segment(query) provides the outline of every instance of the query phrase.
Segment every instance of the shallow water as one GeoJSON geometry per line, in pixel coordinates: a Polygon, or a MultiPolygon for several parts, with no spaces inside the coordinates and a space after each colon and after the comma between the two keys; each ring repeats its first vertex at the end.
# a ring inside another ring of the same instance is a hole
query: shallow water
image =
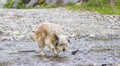
{"type": "Polygon", "coordinates": [[[46,56],[40,56],[40,54],[38,52],[38,47],[36,43],[34,42],[0,42],[0,49],[1,47],[0,54],[0,63],[5,63],[5,66],[40,66],[38,65],[47,66],[45,65],[50,66],[80,66],[82,65],[87,66],[91,65],[95,66],[99,66],[103,64],[107,64],[109,66],[110,63],[111,65],[112,66],[113,66],[120,63],[120,51],[119,53],[120,47],[120,40],[116,39],[115,39],[108,41],[102,41],[98,40],[98,41],[95,40],[89,41],[85,39],[75,40],[76,39],[71,39],[72,43],[68,45],[68,48],[66,52],[63,52],[59,53],[59,56],[55,57],[52,52],[48,52],[50,51],[46,48],[46,56]],[[78,50],[73,56],[72,52],[76,50],[78,50]],[[19,51],[31,51],[29,52],[17,52],[19,51]]]}

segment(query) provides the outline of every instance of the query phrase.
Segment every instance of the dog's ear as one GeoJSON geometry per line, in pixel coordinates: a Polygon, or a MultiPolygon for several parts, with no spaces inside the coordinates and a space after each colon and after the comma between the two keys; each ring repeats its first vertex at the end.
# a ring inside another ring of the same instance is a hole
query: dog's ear
{"type": "Polygon", "coordinates": [[[54,35],[51,37],[51,42],[56,44],[54,45],[57,46],[58,46],[59,38],[56,34],[52,34],[54,35]]]}
{"type": "Polygon", "coordinates": [[[56,44],[54,45],[58,46],[59,42],[59,38],[56,34],[54,35],[56,40],[56,44]]]}
{"type": "Polygon", "coordinates": [[[59,37],[55,34],[53,34],[56,40],[59,40],[59,37]]]}

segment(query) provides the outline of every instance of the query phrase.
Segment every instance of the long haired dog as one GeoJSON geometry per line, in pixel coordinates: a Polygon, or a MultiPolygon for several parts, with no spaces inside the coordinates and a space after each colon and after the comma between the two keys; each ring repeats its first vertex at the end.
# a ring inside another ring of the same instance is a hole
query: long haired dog
{"type": "Polygon", "coordinates": [[[60,25],[52,23],[46,22],[43,23],[42,22],[34,33],[34,36],[33,36],[35,40],[38,44],[41,55],[45,55],[45,54],[43,50],[44,46],[46,46],[56,55],[59,53],[57,52],[64,51],[66,50],[66,46],[69,40],[68,40],[67,36],[59,34],[60,33],[62,29],[60,25]]]}

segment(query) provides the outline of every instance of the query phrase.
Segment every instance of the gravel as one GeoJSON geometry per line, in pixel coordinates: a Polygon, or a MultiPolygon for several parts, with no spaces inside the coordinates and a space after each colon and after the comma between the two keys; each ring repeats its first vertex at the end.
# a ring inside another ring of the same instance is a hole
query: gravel
{"type": "Polygon", "coordinates": [[[81,12],[73,11],[69,11],[63,8],[56,8],[54,9],[0,9],[0,56],[0,65],[5,66],[37,66],[41,65],[46,66],[46,65],[53,66],[98,66],[119,66],[120,64],[120,54],[119,50],[120,46],[120,16],[118,15],[104,15],[96,12],[80,11],[81,12]],[[63,34],[65,34],[69,36],[72,36],[70,40],[71,40],[71,44],[68,45],[68,50],[67,52],[58,54],[61,56],[56,58],[52,56],[52,53],[48,52],[48,56],[47,57],[43,57],[39,56],[37,44],[30,39],[30,37],[32,33],[32,31],[34,31],[39,23],[45,22],[47,21],[59,24],[63,26],[65,31],[63,34]],[[76,50],[78,50],[73,56],[71,53],[76,50]],[[30,50],[33,52],[23,52],[27,50],[30,51],[30,50]],[[22,52],[17,52],[20,51],[22,52]]]}
{"type": "Polygon", "coordinates": [[[0,9],[0,37],[1,35],[0,41],[6,41],[4,40],[13,41],[29,41],[30,39],[29,35],[30,36],[32,32],[33,31],[34,31],[36,27],[39,23],[47,21],[59,24],[64,26],[66,28],[63,30],[67,31],[63,34],[67,33],[65,34],[70,35],[74,35],[78,38],[86,37],[98,39],[105,39],[120,38],[120,16],[110,15],[104,15],[94,12],[82,12],[70,11],[66,10],[63,8],[59,8],[55,9],[18,9],[20,10],[14,9],[0,9]]]}

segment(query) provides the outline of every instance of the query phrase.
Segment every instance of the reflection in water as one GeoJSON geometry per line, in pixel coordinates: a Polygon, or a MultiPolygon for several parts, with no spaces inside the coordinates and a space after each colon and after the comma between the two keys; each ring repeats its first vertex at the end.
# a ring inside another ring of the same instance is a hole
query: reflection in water
{"type": "Polygon", "coordinates": [[[60,62],[69,60],[68,59],[68,57],[64,57],[56,56],[52,57],[54,56],[48,56],[47,58],[51,60],[49,61],[59,61],[60,62]]]}
{"type": "Polygon", "coordinates": [[[47,59],[51,61],[57,61],[62,62],[63,61],[67,61],[69,58],[65,56],[66,57],[56,56],[43,56],[37,55],[37,59],[39,57],[41,60],[46,59],[47,59]]]}

